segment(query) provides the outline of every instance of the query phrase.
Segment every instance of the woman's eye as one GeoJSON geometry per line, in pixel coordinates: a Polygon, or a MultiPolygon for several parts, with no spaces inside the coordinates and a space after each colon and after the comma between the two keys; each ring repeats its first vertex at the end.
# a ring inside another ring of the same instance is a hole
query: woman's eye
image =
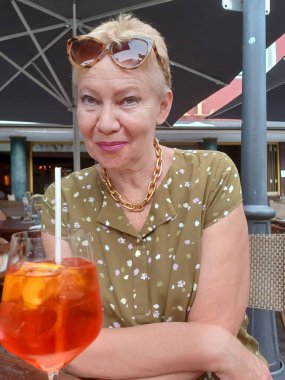
{"type": "Polygon", "coordinates": [[[131,96],[124,98],[122,102],[125,105],[133,105],[138,103],[139,102],[139,98],[138,98],[134,96],[131,96]]]}
{"type": "Polygon", "coordinates": [[[97,103],[96,99],[93,97],[89,95],[84,95],[80,97],[82,98],[81,99],[82,103],[87,103],[85,104],[93,105],[97,103]]]}

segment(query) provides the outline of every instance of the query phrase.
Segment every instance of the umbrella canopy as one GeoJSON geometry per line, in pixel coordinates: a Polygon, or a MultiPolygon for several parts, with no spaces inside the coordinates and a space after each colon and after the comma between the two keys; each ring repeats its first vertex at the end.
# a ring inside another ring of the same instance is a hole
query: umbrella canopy
{"type": "MultiPolygon", "coordinates": [[[[285,109],[284,105],[285,101],[285,56],[280,61],[267,72],[266,79],[267,101],[267,119],[271,121],[285,121],[285,109]]],[[[240,95],[208,117],[209,118],[236,119],[241,119],[242,115],[242,95],[240,95]]]]}
{"type": "MultiPolygon", "coordinates": [[[[0,42],[0,120],[27,121],[45,123],[72,124],[72,103],[71,69],[67,59],[65,46],[66,40],[74,34],[82,34],[86,33],[107,18],[120,12],[131,11],[140,18],[154,25],[166,39],[172,64],[174,103],[167,123],[172,124],[183,114],[198,103],[230,82],[241,71],[242,41],[242,13],[228,11],[223,8],[221,0],[154,0],[150,1],[136,0],[72,0],[2,0],[0,18],[1,31],[0,42]]],[[[268,25],[267,46],[284,33],[282,15],[285,11],[284,0],[272,0],[271,14],[267,17],[268,25]]]]}

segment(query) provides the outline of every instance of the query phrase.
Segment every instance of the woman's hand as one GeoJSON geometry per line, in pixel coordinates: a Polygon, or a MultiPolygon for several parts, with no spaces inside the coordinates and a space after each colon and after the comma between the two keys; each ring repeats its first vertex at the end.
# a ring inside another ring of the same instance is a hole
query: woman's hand
{"type": "Polygon", "coordinates": [[[220,360],[213,369],[220,380],[273,380],[267,366],[263,360],[255,354],[251,352],[244,346],[240,343],[241,342],[229,333],[228,338],[224,338],[223,342],[224,346],[219,355],[220,360]]]}

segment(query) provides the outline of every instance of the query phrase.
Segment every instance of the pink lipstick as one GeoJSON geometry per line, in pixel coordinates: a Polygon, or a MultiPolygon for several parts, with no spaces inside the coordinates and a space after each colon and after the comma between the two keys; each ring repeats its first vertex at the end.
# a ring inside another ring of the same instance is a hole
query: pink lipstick
{"type": "Polygon", "coordinates": [[[124,141],[119,141],[107,142],[101,141],[103,142],[98,142],[96,143],[102,150],[107,151],[116,151],[121,149],[128,143],[124,141]]]}

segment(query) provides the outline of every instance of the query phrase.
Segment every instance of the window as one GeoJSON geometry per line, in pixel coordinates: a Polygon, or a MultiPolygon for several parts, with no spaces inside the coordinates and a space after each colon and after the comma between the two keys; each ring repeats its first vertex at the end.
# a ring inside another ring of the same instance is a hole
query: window
{"type": "Polygon", "coordinates": [[[278,144],[274,143],[276,144],[268,144],[267,147],[267,191],[270,193],[280,193],[280,179],[279,172],[280,174],[279,161],[279,151],[278,144]]]}

